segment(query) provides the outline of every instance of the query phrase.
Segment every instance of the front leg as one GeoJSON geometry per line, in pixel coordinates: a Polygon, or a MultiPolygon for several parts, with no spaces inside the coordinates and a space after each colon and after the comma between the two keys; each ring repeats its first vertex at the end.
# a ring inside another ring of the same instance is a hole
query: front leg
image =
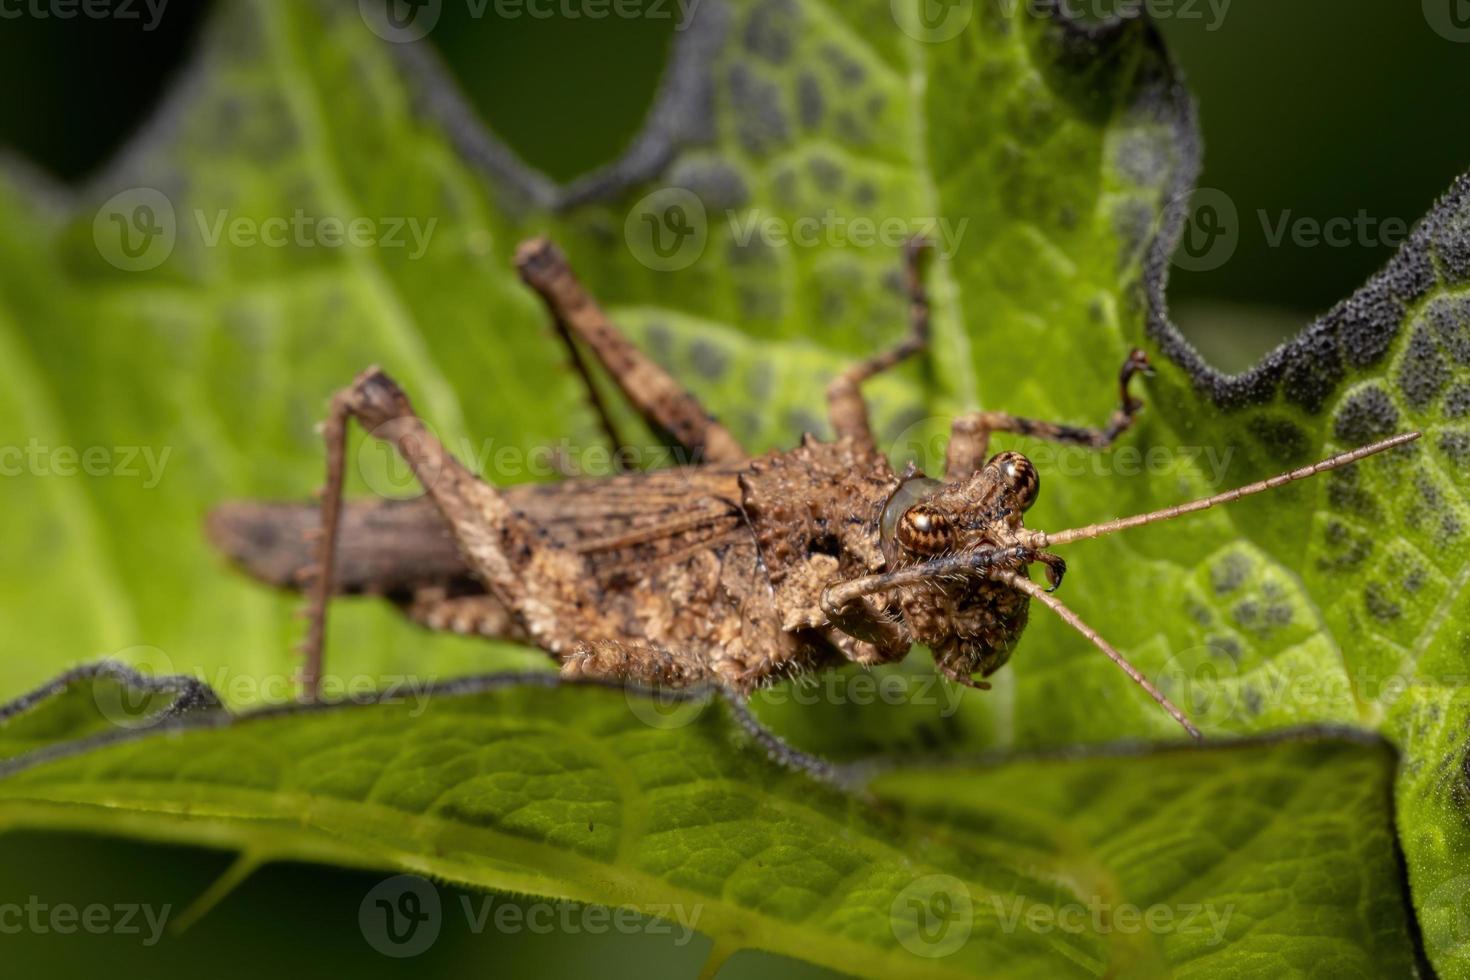
{"type": "Polygon", "coordinates": [[[1145,354],[1136,348],[1129,354],[1120,371],[1120,405],[1103,428],[1079,427],[1029,419],[993,411],[972,413],[958,418],[953,423],[946,456],[945,481],[951,483],[967,479],[980,469],[988,457],[991,433],[1003,432],[1098,450],[1105,449],[1132,426],[1144,403],[1130,394],[1129,385],[1135,374],[1152,372],[1145,354]]]}

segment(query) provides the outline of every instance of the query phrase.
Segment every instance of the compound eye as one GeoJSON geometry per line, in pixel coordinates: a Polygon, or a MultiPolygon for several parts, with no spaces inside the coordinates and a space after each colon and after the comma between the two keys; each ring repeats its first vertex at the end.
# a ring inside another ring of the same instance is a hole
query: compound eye
{"type": "Polygon", "coordinates": [[[952,549],[954,541],[954,529],[947,516],[941,512],[921,502],[904,512],[897,524],[897,536],[900,543],[911,552],[929,555],[944,553],[952,549]]]}
{"type": "Polygon", "coordinates": [[[1028,510],[1037,500],[1039,493],[1039,476],[1030,460],[1021,453],[1013,452],[1003,452],[993,457],[988,465],[995,469],[1008,495],[1022,511],[1028,510]]]}
{"type": "Polygon", "coordinates": [[[925,477],[914,477],[903,482],[886,504],[881,521],[881,534],[884,545],[892,544],[900,519],[909,509],[943,487],[940,481],[925,477]]]}

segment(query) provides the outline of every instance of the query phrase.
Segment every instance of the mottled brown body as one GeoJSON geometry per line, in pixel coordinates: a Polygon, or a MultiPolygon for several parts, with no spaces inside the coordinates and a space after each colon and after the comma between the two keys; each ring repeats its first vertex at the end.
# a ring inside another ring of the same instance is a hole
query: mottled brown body
{"type": "Polygon", "coordinates": [[[804,438],[798,447],[751,458],[694,398],[615,330],[552,246],[539,240],[523,246],[517,258],[524,278],[542,296],[580,366],[576,341],[588,347],[648,422],[703,460],[701,465],[512,488],[496,488],[469,471],[429,433],[404,394],[383,372],[371,368],[335,398],[327,424],[328,480],[321,509],[255,503],[226,504],[211,515],[209,531],[218,546],[258,577],[278,585],[312,584],[305,687],[311,697],[319,684],[328,597],[338,593],[380,593],[425,626],[538,645],[558,659],[564,673],[667,686],[709,681],[741,694],[786,675],[845,661],[871,665],[898,660],[916,643],[932,648],[937,668],[956,682],[976,687],[1007,662],[1026,624],[1030,599],[1042,601],[1114,660],[1192,734],[1199,734],[1177,708],[1050,593],[1060,585],[1066,565],[1046,547],[1187,513],[1347,463],[1416,437],[1406,435],[1249,487],[1148,515],[1053,535],[1024,528],[1023,517],[1041,489],[1035,468],[1018,452],[988,456],[989,436],[997,430],[1102,449],[1128,429],[1142,404],[1129,395],[1129,379],[1148,365],[1141,352],[1132,352],[1120,373],[1120,407],[1103,429],[1062,426],[988,411],[955,420],[942,481],[893,470],[873,439],[860,389],[865,380],[926,348],[929,313],[913,246],[907,264],[912,329],[905,342],[838,375],[827,390],[834,442],[804,438]],[[424,501],[342,505],[346,425],[350,418],[395,447],[426,488],[424,501]],[[1043,563],[1051,590],[1031,582],[1027,569],[1043,563]]]}

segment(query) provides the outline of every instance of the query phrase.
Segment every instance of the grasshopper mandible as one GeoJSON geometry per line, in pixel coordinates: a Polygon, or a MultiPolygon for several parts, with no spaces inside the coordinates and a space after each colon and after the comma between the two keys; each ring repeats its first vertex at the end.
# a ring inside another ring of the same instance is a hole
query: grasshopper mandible
{"type": "Polygon", "coordinates": [[[921,268],[922,242],[911,243],[905,255],[910,328],[903,342],[842,372],[826,389],[834,442],[805,437],[798,448],[753,457],[691,395],[614,327],[551,243],[534,239],[516,252],[520,275],[543,299],[578,371],[588,377],[578,344],[592,352],[639,414],[700,462],[695,466],[497,489],[470,471],[427,431],[402,390],[382,371],[372,367],[334,397],[324,425],[328,476],[319,509],[299,504],[228,503],[210,514],[209,531],[216,544],[259,579],[310,591],[302,694],[312,700],[319,694],[329,597],[335,593],[373,593],[390,598],[423,625],[537,645],[559,661],[563,675],[676,687],[709,682],[741,696],[780,677],[848,661],[870,666],[901,660],[915,643],[931,648],[937,668],[954,682],[976,688],[1008,661],[1025,627],[1031,600],[1042,603],[1109,657],[1196,739],[1201,733],[1165,695],[1054,595],[1067,566],[1050,548],[1189,514],[1342,466],[1419,438],[1405,433],[1257,483],[1154,512],[1055,533],[1027,529],[1022,519],[1040,492],[1038,472],[1024,455],[1010,450],[988,457],[991,434],[1006,433],[1103,450],[1131,427],[1142,403],[1129,392],[1131,378],[1150,369],[1142,351],[1130,353],[1120,372],[1120,405],[1102,428],[1080,428],[983,410],[954,420],[942,480],[929,479],[912,466],[897,473],[876,444],[861,391],[864,381],[927,349],[930,315],[921,268]],[[427,491],[422,501],[343,504],[346,427],[351,419],[395,448],[427,491]],[[1033,583],[1027,569],[1041,563],[1049,586],[1033,583]]]}

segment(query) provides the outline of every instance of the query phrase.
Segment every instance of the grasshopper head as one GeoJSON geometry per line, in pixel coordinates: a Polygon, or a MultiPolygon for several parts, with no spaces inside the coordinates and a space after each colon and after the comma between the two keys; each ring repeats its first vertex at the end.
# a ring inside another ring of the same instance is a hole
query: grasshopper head
{"type": "Polygon", "coordinates": [[[886,504],[882,525],[883,538],[891,569],[935,570],[895,589],[893,595],[914,642],[930,646],[941,669],[955,680],[969,684],[972,673],[987,676],[1005,665],[1026,623],[1027,596],[980,574],[955,571],[955,560],[968,555],[994,557],[985,567],[1020,572],[1033,557],[1015,548],[1025,512],[1036,502],[1040,478],[1028,458],[1017,452],[999,452],[969,479],[946,485],[919,476],[905,481],[886,504]]]}
{"type": "Polygon", "coordinates": [[[903,482],[888,502],[882,520],[883,539],[890,556],[904,563],[986,547],[1009,545],[1011,532],[1021,527],[1024,513],[1034,504],[1039,493],[1039,477],[1032,463],[1021,453],[1008,451],[995,455],[969,479],[948,486],[919,475],[903,482]]]}

